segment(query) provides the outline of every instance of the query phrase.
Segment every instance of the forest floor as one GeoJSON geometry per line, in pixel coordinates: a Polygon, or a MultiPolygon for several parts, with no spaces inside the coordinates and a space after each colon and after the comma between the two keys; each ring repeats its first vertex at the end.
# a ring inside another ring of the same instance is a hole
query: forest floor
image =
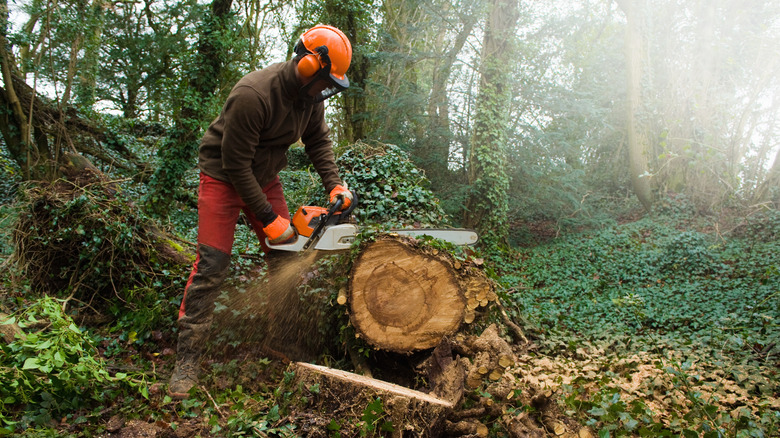
{"type": "MultiPolygon", "coordinates": [[[[467,389],[450,420],[475,426],[461,436],[706,436],[780,436],[780,267],[779,215],[774,213],[759,219],[734,222],[726,234],[710,220],[678,215],[642,219],[557,238],[495,258],[489,267],[500,285],[502,309],[524,331],[525,341],[501,324],[496,312],[486,312],[483,321],[464,330],[466,336],[479,336],[489,324],[497,324],[502,339],[510,345],[517,359],[500,378],[502,389],[488,378],[467,389]]],[[[33,359],[49,353],[51,337],[44,346],[42,332],[68,329],[69,317],[48,308],[32,319],[60,318],[67,323],[31,326],[41,336],[38,345],[28,337],[24,349],[18,341],[3,347],[8,356],[29,350],[15,369],[1,368],[4,386],[16,378],[30,389],[5,395],[2,419],[8,432],[21,436],[180,437],[204,436],[392,436],[393,425],[382,404],[356,407],[351,417],[313,410],[291,395],[288,355],[259,343],[226,341],[218,335],[212,336],[199,385],[186,400],[174,401],[164,391],[175,359],[176,334],[174,320],[143,332],[129,331],[120,322],[75,331],[89,352],[99,384],[80,383],[73,388],[100,394],[69,405],[57,398],[65,383],[38,389],[34,377],[57,382],[33,359]]],[[[417,358],[367,353],[376,376],[423,391],[427,390],[426,376],[417,372],[417,358]]],[[[4,306],[20,322],[33,301],[8,278],[3,283],[4,306]]],[[[346,351],[316,358],[317,363],[350,371],[355,368],[346,351]]]]}

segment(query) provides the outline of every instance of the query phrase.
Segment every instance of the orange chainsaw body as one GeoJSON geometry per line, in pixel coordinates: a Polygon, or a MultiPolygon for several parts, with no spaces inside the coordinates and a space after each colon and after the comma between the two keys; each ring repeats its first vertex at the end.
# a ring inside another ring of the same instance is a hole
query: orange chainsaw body
{"type": "Polygon", "coordinates": [[[327,208],[315,206],[300,206],[294,215],[292,221],[293,225],[301,236],[310,237],[320,221],[328,212],[327,208]]]}

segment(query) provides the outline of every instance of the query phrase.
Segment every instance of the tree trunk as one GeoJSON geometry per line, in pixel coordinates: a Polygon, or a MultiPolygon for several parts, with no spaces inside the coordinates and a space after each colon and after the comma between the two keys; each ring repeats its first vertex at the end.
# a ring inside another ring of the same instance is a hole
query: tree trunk
{"type": "Polygon", "coordinates": [[[509,177],[507,172],[506,147],[506,134],[510,110],[509,106],[512,75],[512,64],[515,60],[514,49],[514,37],[519,16],[519,6],[517,0],[493,0],[488,17],[481,56],[480,87],[477,99],[474,126],[472,134],[469,165],[469,182],[472,188],[472,192],[466,206],[465,217],[467,226],[476,228],[484,242],[489,246],[506,244],[508,232],[508,199],[509,177]]]}
{"type": "Polygon", "coordinates": [[[85,30],[83,50],[84,52],[78,74],[78,81],[76,85],[76,101],[81,107],[91,109],[96,101],[96,80],[100,66],[100,57],[101,39],[105,22],[105,11],[107,4],[102,0],[93,0],[90,13],[87,22],[88,26],[85,30]]]}
{"type": "Polygon", "coordinates": [[[773,164],[766,177],[761,184],[754,197],[754,201],[759,202],[773,202],[776,207],[780,206],[780,151],[779,149],[775,156],[773,164]]]}
{"type": "Polygon", "coordinates": [[[322,3],[322,9],[324,13],[319,16],[320,22],[327,23],[340,29],[347,37],[352,45],[353,55],[347,75],[351,86],[332,101],[340,103],[342,121],[337,132],[339,142],[351,144],[366,137],[368,120],[365,116],[367,112],[367,105],[364,93],[364,88],[370,72],[371,62],[363,53],[369,50],[365,47],[371,43],[367,23],[373,23],[372,14],[373,5],[361,1],[351,0],[329,0],[322,3]]]}
{"type": "MultiPolygon", "coordinates": [[[[429,97],[427,113],[430,120],[427,132],[428,141],[413,151],[426,169],[427,175],[434,185],[444,184],[449,173],[449,161],[450,143],[452,136],[450,129],[449,104],[447,93],[447,88],[454,63],[466,42],[474,27],[477,17],[477,13],[470,13],[463,18],[463,26],[452,45],[443,53],[435,58],[435,64],[433,69],[432,88],[429,97]]],[[[437,43],[443,45],[449,29],[442,28],[437,43]]]]}
{"type": "Polygon", "coordinates": [[[27,119],[27,114],[23,109],[13,81],[15,66],[11,53],[8,49],[10,45],[6,37],[8,20],[8,10],[7,1],[3,0],[0,6],[0,67],[5,88],[0,87],[0,101],[2,110],[0,116],[0,129],[6,144],[12,156],[22,169],[25,179],[30,178],[31,127],[27,119]]]}
{"type": "Polygon", "coordinates": [[[223,64],[228,48],[223,46],[224,33],[230,14],[232,0],[213,0],[211,7],[212,15],[204,25],[199,38],[197,63],[188,70],[189,79],[186,83],[181,111],[175,120],[174,126],[159,151],[161,162],[149,183],[151,194],[147,208],[151,213],[161,216],[166,215],[174,198],[184,173],[195,165],[198,151],[198,141],[201,135],[201,125],[208,117],[209,102],[213,99],[216,93],[223,64]]]}
{"type": "Polygon", "coordinates": [[[641,90],[642,70],[641,59],[643,51],[642,33],[640,29],[643,6],[635,0],[617,0],[618,3],[623,10],[627,18],[626,31],[627,81],[627,129],[629,160],[629,169],[632,187],[634,192],[645,209],[649,211],[652,207],[653,202],[650,181],[648,174],[648,154],[647,139],[637,119],[641,104],[641,90]]]}
{"type": "Polygon", "coordinates": [[[475,312],[497,298],[489,282],[481,271],[465,266],[445,253],[418,247],[413,239],[386,237],[365,245],[352,268],[348,300],[352,324],[360,336],[376,348],[401,353],[406,353],[436,347],[443,338],[456,332],[463,322],[469,323],[474,320],[475,312]]]}

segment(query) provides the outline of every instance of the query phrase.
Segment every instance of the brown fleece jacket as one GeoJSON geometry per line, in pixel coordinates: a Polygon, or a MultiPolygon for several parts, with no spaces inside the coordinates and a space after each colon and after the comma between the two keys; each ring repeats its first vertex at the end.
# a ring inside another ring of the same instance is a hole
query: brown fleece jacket
{"type": "Polygon", "coordinates": [[[340,181],[329,134],[330,130],[324,120],[324,103],[305,103],[297,98],[300,85],[295,75],[296,64],[292,61],[272,65],[264,69],[247,74],[234,86],[219,116],[210,125],[201,141],[199,149],[199,168],[205,174],[221,181],[231,183],[253,213],[262,221],[276,218],[271,212],[271,207],[262,191],[262,187],[269,183],[287,165],[286,152],[289,147],[300,139],[305,146],[305,150],[321,178],[326,191],[330,192],[340,181]]]}

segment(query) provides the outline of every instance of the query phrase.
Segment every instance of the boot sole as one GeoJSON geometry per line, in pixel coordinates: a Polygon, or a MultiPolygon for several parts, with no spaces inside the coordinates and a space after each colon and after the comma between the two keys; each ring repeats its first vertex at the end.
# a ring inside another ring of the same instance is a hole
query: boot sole
{"type": "Polygon", "coordinates": [[[177,400],[181,400],[189,398],[189,392],[172,392],[168,389],[167,393],[171,398],[177,400]]]}

